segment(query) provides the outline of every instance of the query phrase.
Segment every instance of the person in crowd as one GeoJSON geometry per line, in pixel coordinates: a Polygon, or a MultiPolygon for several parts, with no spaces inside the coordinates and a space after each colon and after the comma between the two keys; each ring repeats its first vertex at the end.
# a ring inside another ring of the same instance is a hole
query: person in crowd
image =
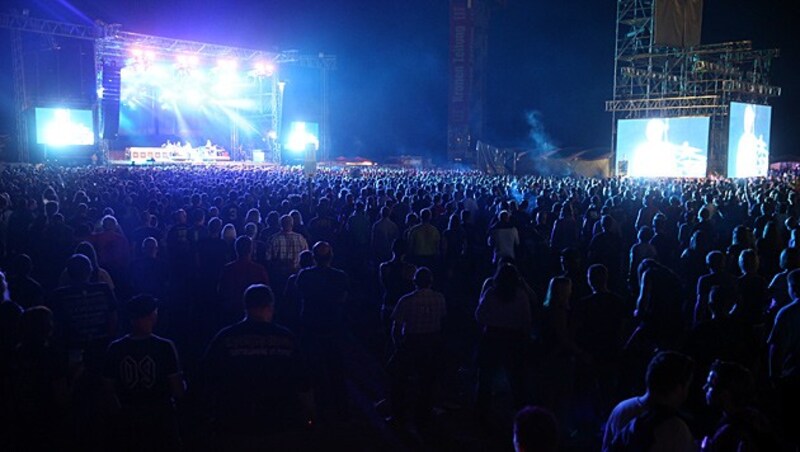
{"type": "Polygon", "coordinates": [[[528,397],[525,385],[525,355],[532,324],[532,301],[516,268],[510,264],[499,265],[495,274],[481,296],[480,302],[475,312],[475,318],[483,331],[478,348],[478,375],[476,411],[483,415],[489,413],[493,380],[499,370],[504,370],[510,386],[515,405],[522,407],[528,397]]]}
{"type": "Polygon", "coordinates": [[[515,452],[555,452],[559,450],[560,440],[560,429],[558,421],[554,414],[545,408],[537,406],[528,406],[519,411],[514,418],[513,435],[513,440],[515,452]]]}
{"type": "Polygon", "coordinates": [[[458,271],[461,264],[469,249],[469,234],[466,228],[462,224],[461,217],[454,212],[449,218],[447,229],[442,234],[442,254],[444,258],[448,278],[452,277],[454,272],[458,271]]]}
{"type": "Polygon", "coordinates": [[[193,267],[194,259],[192,245],[190,239],[190,227],[188,223],[188,216],[186,210],[180,208],[174,211],[172,225],[167,231],[166,240],[167,251],[170,263],[170,268],[174,270],[174,275],[179,281],[183,282],[191,275],[193,267]]]}
{"type": "Polygon", "coordinates": [[[157,240],[152,237],[146,237],[141,244],[141,252],[140,257],[132,261],[128,272],[130,279],[130,285],[134,293],[141,294],[149,294],[163,300],[168,296],[169,276],[169,268],[167,262],[159,258],[159,246],[157,240]]]}
{"type": "Polygon", "coordinates": [[[11,298],[20,304],[24,308],[41,305],[45,303],[45,292],[41,284],[31,277],[33,266],[31,258],[25,254],[18,254],[12,258],[7,276],[8,291],[11,298]]]}
{"type": "Polygon", "coordinates": [[[714,286],[710,291],[708,299],[708,307],[709,317],[695,324],[688,333],[683,349],[686,353],[694,358],[699,369],[705,371],[713,360],[717,359],[738,361],[749,368],[755,368],[757,363],[752,359],[756,356],[758,342],[751,326],[730,314],[735,304],[737,295],[735,287],[725,286],[714,286]]]}
{"type": "Polygon", "coordinates": [[[552,248],[558,250],[570,247],[574,247],[578,245],[578,234],[579,230],[577,222],[574,217],[573,209],[570,204],[565,204],[560,210],[558,219],[553,223],[552,232],[550,235],[550,243],[552,248]]]}
{"type": "Polygon", "coordinates": [[[66,269],[69,280],[67,284],[60,287],[53,292],[48,303],[54,315],[57,340],[67,348],[71,365],[83,365],[90,370],[99,371],[103,354],[109,342],[115,335],[117,328],[117,310],[116,299],[110,287],[105,282],[91,282],[92,264],[89,258],[81,254],[75,254],[68,260],[66,269]]]}
{"type": "Polygon", "coordinates": [[[13,370],[4,402],[11,402],[13,416],[5,426],[14,428],[6,431],[5,444],[12,450],[52,450],[59,447],[69,432],[67,418],[71,390],[71,377],[66,356],[62,348],[53,342],[54,324],[54,316],[51,310],[43,306],[35,306],[27,309],[21,316],[19,324],[19,344],[15,349],[11,361],[13,370]]]}
{"type": "Polygon", "coordinates": [[[147,210],[143,210],[140,215],[140,225],[131,232],[130,237],[130,241],[133,245],[133,257],[139,257],[141,250],[140,246],[147,237],[152,237],[159,243],[164,237],[163,231],[159,228],[158,217],[147,210]]]}
{"type": "Polygon", "coordinates": [[[620,236],[612,229],[613,218],[609,215],[605,215],[600,218],[601,232],[595,235],[589,245],[588,252],[588,260],[589,264],[602,264],[607,268],[610,280],[616,287],[620,286],[622,274],[621,270],[623,250],[620,236]]]}
{"type": "MultiPolygon", "coordinates": [[[[213,429],[221,436],[220,440],[304,429],[314,418],[314,410],[308,374],[297,339],[290,331],[274,322],[275,302],[271,289],[262,283],[248,286],[242,298],[247,313],[243,320],[222,329],[210,342],[203,360],[203,370],[206,381],[205,395],[214,419],[213,429]]],[[[222,442],[219,446],[224,448],[231,446],[222,442]]]]}
{"type": "Polygon", "coordinates": [[[414,287],[413,278],[416,271],[416,267],[406,261],[407,243],[402,239],[396,239],[392,245],[392,259],[381,264],[379,268],[379,277],[383,293],[381,309],[381,316],[387,337],[390,337],[391,319],[391,315],[395,308],[398,300],[403,296],[413,291],[414,287]]]}
{"type": "Polygon", "coordinates": [[[779,263],[782,272],[775,274],[768,287],[770,302],[768,312],[772,318],[783,307],[789,304],[792,300],[789,294],[788,287],[788,274],[794,270],[800,268],[800,249],[790,247],[784,249],[781,253],[779,263]]]}
{"type": "Polygon", "coordinates": [[[722,415],[712,435],[706,437],[702,442],[703,450],[711,452],[752,450],[758,451],[781,450],[781,445],[768,419],[753,406],[756,390],[755,378],[747,368],[737,363],[717,360],[712,364],[704,387],[706,402],[712,407],[722,411],[722,415]]]}
{"type": "Polygon", "coordinates": [[[650,227],[645,225],[639,228],[637,236],[638,241],[630,248],[627,280],[630,287],[638,287],[638,268],[640,263],[645,259],[658,259],[658,254],[655,246],[650,243],[654,235],[653,231],[650,227]]]}
{"type": "Polygon", "coordinates": [[[728,259],[728,265],[729,271],[737,277],[741,275],[741,270],[738,263],[741,252],[747,249],[755,249],[755,242],[751,229],[743,225],[739,225],[733,229],[731,244],[726,251],[728,259]]]}
{"type": "Polygon", "coordinates": [[[705,230],[700,229],[692,233],[689,245],[682,253],[679,260],[679,273],[682,279],[686,297],[692,297],[695,295],[698,279],[705,273],[706,267],[706,257],[711,248],[710,236],[705,230]]]}
{"type": "Polygon", "coordinates": [[[253,284],[269,284],[270,279],[266,269],[261,265],[252,261],[252,240],[245,235],[236,239],[236,260],[226,264],[219,276],[217,290],[221,303],[218,311],[223,322],[232,322],[240,319],[244,312],[242,296],[246,288],[253,284]]]}
{"type": "Polygon", "coordinates": [[[698,279],[693,318],[693,324],[697,324],[710,318],[709,303],[709,296],[713,287],[717,286],[732,290],[736,289],[737,283],[735,278],[726,271],[725,266],[725,255],[719,251],[712,251],[706,255],[706,262],[709,272],[698,279]]]}
{"type": "Polygon", "coordinates": [[[420,223],[410,229],[408,233],[408,238],[409,260],[419,266],[426,266],[430,268],[437,268],[437,262],[441,248],[440,242],[441,236],[438,230],[431,224],[432,218],[432,211],[426,208],[421,210],[420,215],[420,223]]]}
{"type": "Polygon", "coordinates": [[[652,224],[654,234],[650,242],[655,249],[659,260],[664,265],[672,269],[676,268],[680,246],[675,233],[676,223],[670,224],[668,218],[665,214],[659,213],[654,216],[652,224]]]}
{"type": "Polygon", "coordinates": [[[123,279],[126,274],[128,268],[130,256],[130,245],[127,238],[121,232],[116,218],[111,215],[106,215],[101,222],[101,231],[91,236],[91,241],[97,252],[97,260],[100,267],[107,269],[112,276],[116,276],[119,279],[123,279]]]}
{"type": "Polygon", "coordinates": [[[2,375],[0,379],[8,375],[8,365],[11,355],[19,340],[19,322],[23,312],[23,308],[9,298],[8,286],[6,276],[1,270],[0,273],[0,372],[2,375]]]}
{"type": "Polygon", "coordinates": [[[313,383],[320,405],[328,411],[334,410],[343,415],[347,409],[344,369],[342,350],[344,343],[346,328],[345,307],[350,289],[349,276],[343,271],[331,266],[334,258],[333,248],[328,242],[317,242],[312,249],[315,266],[301,270],[297,277],[296,284],[302,301],[300,319],[300,327],[302,343],[309,358],[309,363],[314,379],[313,383]]]}
{"type": "Polygon", "coordinates": [[[392,246],[395,240],[399,239],[400,231],[396,223],[391,219],[392,209],[387,206],[383,206],[380,211],[380,219],[372,225],[371,232],[371,245],[373,254],[376,260],[381,263],[389,260],[392,256],[392,246]]]}
{"type": "Polygon", "coordinates": [[[639,266],[639,280],[640,288],[633,317],[640,323],[628,342],[641,341],[659,349],[673,347],[681,341],[685,330],[682,289],[680,278],[668,268],[651,259],[645,259],[639,266]]]}
{"type": "Polygon", "coordinates": [[[570,327],[572,282],[569,278],[561,277],[556,277],[551,279],[543,305],[543,316],[541,337],[543,349],[545,350],[542,364],[543,382],[542,386],[544,405],[550,408],[558,415],[560,419],[564,420],[570,407],[575,373],[574,364],[576,359],[588,360],[588,355],[576,344],[574,332],[570,327]]]}
{"type": "MultiPolygon", "coordinates": [[[[108,271],[101,267],[100,267],[94,247],[90,242],[84,241],[78,244],[75,249],[75,254],[79,254],[85,256],[90,260],[92,268],[90,278],[90,282],[96,283],[101,282],[107,284],[112,291],[115,291],[116,287],[114,281],[108,271]]],[[[58,286],[62,286],[68,284],[70,280],[66,267],[60,274],[58,286]]]]}
{"type": "Polygon", "coordinates": [[[577,301],[589,295],[591,291],[586,281],[585,272],[585,268],[582,264],[580,251],[574,248],[566,248],[560,251],[560,261],[562,273],[559,276],[569,279],[571,283],[571,296],[570,301],[577,301]]]}
{"type": "Polygon", "coordinates": [[[756,248],[758,257],[761,264],[758,272],[765,278],[772,278],[779,270],[779,255],[784,246],[785,242],[780,237],[779,227],[778,223],[774,221],[770,221],[765,224],[763,230],[762,235],[756,242],[756,248]]]}
{"type": "Polygon", "coordinates": [[[502,258],[514,259],[516,255],[516,249],[520,244],[519,230],[510,223],[511,217],[509,211],[503,210],[497,216],[497,223],[489,232],[487,243],[492,250],[493,254],[493,263],[497,263],[502,258]]]}
{"type": "Polygon", "coordinates": [[[401,423],[405,422],[407,405],[405,401],[409,377],[418,376],[418,395],[415,405],[415,420],[420,429],[430,427],[433,405],[433,398],[444,350],[444,339],[442,333],[443,321],[447,314],[445,299],[442,294],[432,290],[433,272],[424,266],[416,270],[414,277],[415,290],[399,299],[392,313],[392,335],[395,345],[396,351],[390,363],[392,422],[401,423]]]}
{"type": "Polygon", "coordinates": [[[309,234],[312,242],[315,243],[322,241],[329,243],[333,243],[338,233],[339,227],[338,222],[330,210],[330,202],[328,198],[323,198],[319,200],[316,211],[317,215],[310,220],[309,225],[309,234]]]}
{"type": "Polygon", "coordinates": [[[180,447],[181,442],[177,427],[174,402],[184,396],[186,388],[176,349],[172,341],[154,335],[153,331],[158,320],[158,302],[152,295],[137,295],[127,302],[125,306],[131,326],[131,332],[109,344],[105,359],[103,376],[110,383],[121,409],[118,421],[119,435],[115,440],[123,443],[125,448],[136,450],[174,450],[180,447]]]}
{"type": "Polygon", "coordinates": [[[644,394],[620,402],[612,411],[606,423],[602,451],[627,450],[674,451],[693,451],[697,449],[691,432],[687,424],[680,416],[678,411],[688,397],[689,389],[694,373],[694,362],[688,357],[676,352],[660,352],[649,363],[645,379],[647,389],[644,394]]]}
{"type": "Polygon", "coordinates": [[[302,301],[297,284],[297,278],[300,272],[304,269],[313,267],[315,265],[313,254],[310,250],[306,250],[300,253],[299,260],[299,268],[297,272],[289,276],[282,296],[277,303],[277,308],[276,318],[280,324],[288,328],[293,332],[299,331],[300,323],[300,317],[302,305],[302,301]]]}
{"type": "Polygon", "coordinates": [[[794,270],[788,276],[789,293],[793,301],[778,311],[770,334],[767,341],[769,348],[768,356],[770,381],[777,387],[780,396],[781,418],[784,434],[794,447],[800,446],[800,435],[794,423],[796,414],[795,410],[800,403],[800,300],[800,270],[794,270]]]}
{"type": "Polygon", "coordinates": [[[308,245],[304,237],[300,234],[293,231],[294,221],[290,215],[285,215],[280,218],[280,223],[281,231],[275,234],[269,238],[267,248],[266,255],[269,266],[270,273],[274,280],[277,287],[283,287],[288,277],[299,269],[299,256],[301,252],[308,250],[308,245]]]}
{"type": "Polygon", "coordinates": [[[763,322],[765,313],[768,306],[768,285],[766,280],[758,273],[759,263],[758,254],[753,250],[749,249],[741,252],[739,259],[739,264],[742,275],[737,279],[737,290],[739,297],[736,305],[732,313],[735,317],[751,325],[758,325],[763,322]]]}
{"type": "Polygon", "coordinates": [[[598,397],[600,405],[608,404],[606,394],[614,394],[613,386],[621,356],[626,322],[630,317],[631,310],[620,296],[610,291],[608,285],[608,270],[600,264],[593,264],[587,271],[587,278],[593,294],[575,302],[573,306],[572,320],[570,328],[575,331],[576,345],[588,354],[591,365],[582,369],[588,375],[595,375],[590,380],[600,386],[604,393],[598,397]]]}

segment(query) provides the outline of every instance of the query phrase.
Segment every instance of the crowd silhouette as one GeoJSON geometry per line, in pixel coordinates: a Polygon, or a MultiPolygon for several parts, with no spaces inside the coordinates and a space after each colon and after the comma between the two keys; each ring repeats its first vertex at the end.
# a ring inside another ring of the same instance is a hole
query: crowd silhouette
{"type": "Polygon", "coordinates": [[[305,450],[452,449],[475,450],[797,450],[800,440],[793,411],[800,403],[800,274],[798,176],[789,172],[758,179],[602,179],[546,176],[493,176],[467,171],[374,169],[357,172],[324,169],[309,179],[299,170],[257,167],[72,167],[9,165],[0,169],[0,420],[2,450],[305,450]]]}

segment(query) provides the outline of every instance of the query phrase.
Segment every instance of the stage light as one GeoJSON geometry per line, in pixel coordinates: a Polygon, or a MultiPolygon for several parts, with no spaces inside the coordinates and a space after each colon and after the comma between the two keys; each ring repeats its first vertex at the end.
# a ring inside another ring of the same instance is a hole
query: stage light
{"type": "Polygon", "coordinates": [[[191,105],[195,106],[199,106],[203,101],[205,96],[201,91],[195,89],[191,89],[185,92],[185,97],[186,101],[191,105]]]}
{"type": "Polygon", "coordinates": [[[177,60],[178,66],[183,67],[197,66],[199,62],[199,59],[197,55],[178,55],[177,60]]]}
{"type": "Polygon", "coordinates": [[[151,50],[149,50],[145,52],[145,56],[147,60],[152,61],[155,59],[155,52],[151,50]]]}
{"type": "Polygon", "coordinates": [[[318,130],[318,125],[314,123],[298,122],[292,122],[288,136],[285,145],[286,149],[298,154],[305,152],[312,148],[316,151],[319,147],[318,130]]]}
{"type": "Polygon", "coordinates": [[[143,55],[143,51],[139,48],[135,48],[131,49],[131,54],[135,57],[140,57],[143,55]]]}
{"type": "Polygon", "coordinates": [[[276,140],[277,138],[277,132],[273,130],[270,130],[267,134],[268,138],[269,138],[272,140],[276,140]]]}
{"type": "Polygon", "coordinates": [[[275,67],[273,63],[260,61],[255,64],[253,74],[256,76],[270,76],[275,72],[275,67]]]}
{"type": "Polygon", "coordinates": [[[217,61],[217,67],[221,69],[231,71],[235,70],[238,66],[238,62],[234,59],[221,59],[217,61]]]}

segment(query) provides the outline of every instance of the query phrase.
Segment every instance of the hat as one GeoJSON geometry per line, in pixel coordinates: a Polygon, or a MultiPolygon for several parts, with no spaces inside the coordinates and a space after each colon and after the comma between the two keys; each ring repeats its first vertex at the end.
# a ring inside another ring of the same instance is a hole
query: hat
{"type": "Polygon", "coordinates": [[[137,295],[129,300],[126,305],[126,311],[131,319],[138,319],[149,315],[157,309],[159,304],[157,299],[150,295],[137,295]]]}

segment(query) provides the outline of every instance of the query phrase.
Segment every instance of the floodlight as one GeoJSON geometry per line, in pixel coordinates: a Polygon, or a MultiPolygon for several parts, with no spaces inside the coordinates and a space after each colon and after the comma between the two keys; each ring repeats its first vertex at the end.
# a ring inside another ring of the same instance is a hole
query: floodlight
{"type": "Polygon", "coordinates": [[[221,59],[217,61],[217,65],[220,69],[229,70],[236,70],[238,63],[235,59],[221,59]]]}

